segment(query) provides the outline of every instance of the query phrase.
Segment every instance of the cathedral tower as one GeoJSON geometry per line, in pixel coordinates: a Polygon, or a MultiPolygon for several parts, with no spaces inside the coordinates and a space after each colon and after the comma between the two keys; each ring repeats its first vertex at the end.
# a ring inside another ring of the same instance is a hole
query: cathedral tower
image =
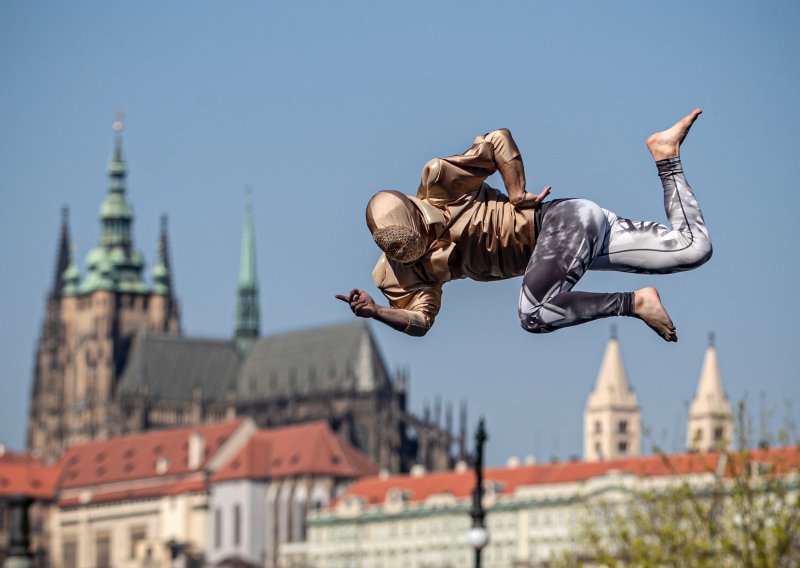
{"type": "Polygon", "coordinates": [[[584,461],[608,460],[641,455],[641,415],[636,395],[629,386],[616,334],[616,328],[612,326],[612,333],[608,342],[594,389],[590,395],[584,413],[584,461]]]}
{"type": "Polygon", "coordinates": [[[242,241],[238,294],[235,317],[235,338],[237,346],[242,353],[247,353],[260,334],[260,323],[259,288],[257,278],[255,252],[255,242],[253,221],[252,196],[248,190],[247,196],[242,241]]]}
{"type": "Polygon", "coordinates": [[[731,406],[724,392],[713,332],[709,337],[709,342],[706,352],[695,397],[691,403],[687,428],[687,445],[690,450],[703,452],[722,449],[728,446],[732,441],[733,425],[731,406]]]}
{"type": "Polygon", "coordinates": [[[126,196],[125,180],[127,171],[122,152],[122,123],[119,119],[114,123],[115,139],[109,167],[109,188],[100,209],[102,233],[99,244],[86,257],[87,274],[82,282],[74,251],[70,251],[69,235],[64,216],[53,288],[49,294],[46,321],[37,351],[28,427],[28,447],[49,459],[57,457],[70,443],[105,437],[115,432],[114,397],[117,378],[124,368],[130,347],[139,332],[153,330],[177,333],[179,329],[177,304],[170,286],[168,255],[166,248],[166,227],[162,227],[162,245],[154,271],[154,285],[152,289],[143,280],[144,259],[134,245],[132,232],[133,212],[126,196]]]}

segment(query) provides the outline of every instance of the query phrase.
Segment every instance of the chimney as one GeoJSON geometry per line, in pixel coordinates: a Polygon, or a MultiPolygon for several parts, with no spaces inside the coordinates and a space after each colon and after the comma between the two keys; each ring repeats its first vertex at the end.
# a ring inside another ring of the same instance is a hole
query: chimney
{"type": "Polygon", "coordinates": [[[190,470],[195,470],[199,469],[205,459],[205,444],[203,435],[198,432],[190,433],[188,453],[188,466],[190,470]]]}

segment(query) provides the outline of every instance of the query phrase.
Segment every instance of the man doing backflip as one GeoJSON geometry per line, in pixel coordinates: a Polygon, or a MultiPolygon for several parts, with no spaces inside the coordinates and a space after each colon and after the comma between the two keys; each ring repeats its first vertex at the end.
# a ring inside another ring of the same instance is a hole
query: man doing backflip
{"type": "Polygon", "coordinates": [[[348,303],[356,316],[375,319],[409,335],[422,336],[430,329],[440,308],[443,283],[462,278],[486,281],[524,276],[518,304],[521,327],[531,333],[543,333],[609,316],[628,316],[640,318],[666,341],[677,341],[676,330],[653,286],[632,292],[600,293],[571,291],[587,270],[609,270],[648,274],[664,274],[694,269],[711,258],[712,248],[700,208],[685,178],[680,159],[680,146],[701,110],[697,109],[671,127],[648,138],[647,146],[655,160],[664,193],[664,203],[669,227],[655,222],[628,220],[585,199],[563,199],[543,202],[551,187],[536,195],[525,192],[525,174],[521,155],[509,131],[502,128],[477,137],[465,154],[428,161],[415,198],[395,191],[379,191],[367,205],[366,220],[375,242],[384,251],[373,272],[373,280],[389,301],[389,307],[377,305],[367,293],[357,288],[336,297],[348,303]],[[499,169],[507,190],[507,196],[484,183],[485,179],[499,169]]]}

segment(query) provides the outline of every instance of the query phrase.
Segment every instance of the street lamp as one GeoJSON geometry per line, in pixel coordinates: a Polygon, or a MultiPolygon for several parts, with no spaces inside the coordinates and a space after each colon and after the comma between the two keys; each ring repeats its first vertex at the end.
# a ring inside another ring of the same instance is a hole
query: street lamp
{"type": "Polygon", "coordinates": [[[481,564],[481,555],[482,549],[489,543],[489,535],[484,523],[485,515],[485,511],[482,504],[483,492],[483,460],[484,462],[483,450],[484,444],[488,438],[485,429],[484,420],[482,417],[479,422],[478,429],[475,436],[475,443],[476,451],[474,465],[476,481],[475,487],[472,494],[473,498],[472,507],[470,512],[472,519],[472,527],[468,534],[468,540],[475,550],[475,568],[480,568],[481,564]]]}

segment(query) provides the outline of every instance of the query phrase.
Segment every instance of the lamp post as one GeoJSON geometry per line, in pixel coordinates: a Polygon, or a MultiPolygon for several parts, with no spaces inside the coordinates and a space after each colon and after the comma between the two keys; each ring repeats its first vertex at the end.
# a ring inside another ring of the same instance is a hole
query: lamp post
{"type": "Polygon", "coordinates": [[[481,568],[481,554],[482,550],[488,543],[489,539],[489,535],[484,523],[485,513],[482,502],[483,494],[483,448],[485,443],[488,438],[485,429],[484,420],[482,417],[479,422],[478,429],[475,436],[475,444],[476,450],[474,466],[475,471],[476,483],[473,492],[473,498],[471,511],[472,523],[472,527],[469,532],[468,537],[469,542],[475,550],[475,568],[481,568]]]}

